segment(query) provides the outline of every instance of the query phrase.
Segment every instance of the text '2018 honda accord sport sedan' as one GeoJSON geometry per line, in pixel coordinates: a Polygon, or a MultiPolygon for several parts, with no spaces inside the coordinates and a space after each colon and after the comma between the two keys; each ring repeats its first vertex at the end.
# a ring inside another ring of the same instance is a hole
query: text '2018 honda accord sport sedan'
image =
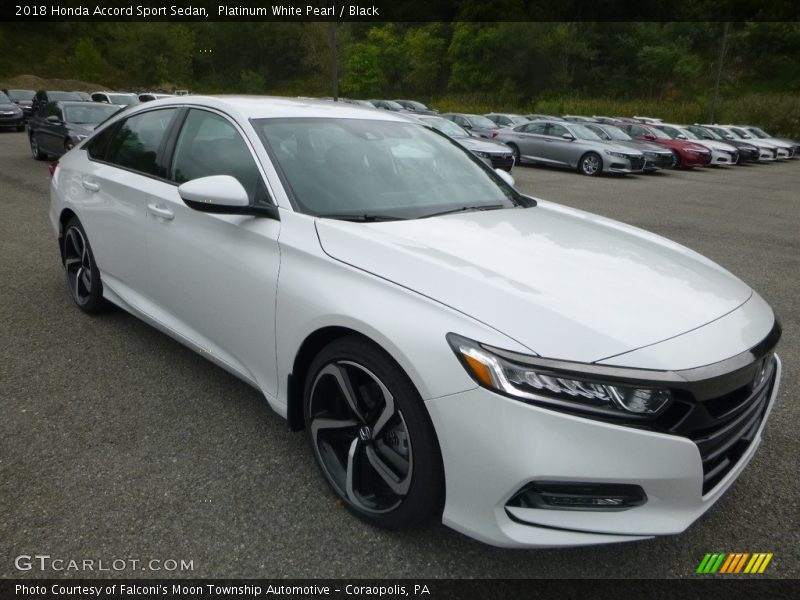
{"type": "Polygon", "coordinates": [[[658,236],[598,216],[520,195],[505,172],[495,172],[455,141],[394,113],[331,103],[270,98],[194,96],[153,101],[116,114],[62,158],[52,174],[50,218],[59,242],[69,290],[78,308],[94,314],[110,301],[167,333],[260,390],[272,408],[307,435],[314,458],[332,491],[351,512],[375,525],[400,528],[433,518],[481,541],[508,547],[562,546],[626,541],[681,532],[718,500],[752,458],[776,398],[781,367],[774,350],[781,330],[769,305],[745,283],[702,256],[658,236]]]}

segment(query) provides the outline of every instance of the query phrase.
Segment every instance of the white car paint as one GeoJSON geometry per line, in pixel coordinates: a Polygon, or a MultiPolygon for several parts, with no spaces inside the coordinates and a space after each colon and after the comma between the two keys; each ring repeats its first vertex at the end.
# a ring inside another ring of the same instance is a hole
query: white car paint
{"type": "MultiPolygon", "coordinates": [[[[61,235],[64,211],[73,211],[83,223],[100,269],[106,297],[259,389],[273,409],[285,417],[289,413],[287,383],[298,351],[308,337],[330,326],[351,329],[375,341],[397,361],[417,389],[431,417],[442,450],[447,493],[443,522],[489,544],[514,547],[577,545],[625,541],[682,531],[714,503],[743,469],[758,446],[766,415],[748,448],[728,474],[707,493],[701,493],[703,473],[698,447],[689,438],[617,425],[528,404],[476,385],[445,340],[451,332],[493,347],[530,356],[667,372],[725,364],[753,348],[770,333],[775,318],[769,306],[742,281],[700,255],[658,236],[600,217],[540,200],[539,206],[381,223],[359,223],[322,219],[296,211],[250,119],[300,116],[406,121],[390,112],[368,110],[345,104],[250,97],[190,97],[151,101],[109,121],[166,106],[204,107],[228,118],[246,140],[280,219],[202,213],[187,207],[173,183],[88,160],[84,142],[62,158],[52,178],[50,217],[56,235],[61,235]],[[648,503],[630,510],[605,513],[509,507],[506,503],[522,484],[541,479],[634,483],[647,491],[648,503]]],[[[765,413],[775,404],[781,365],[776,357],[776,374],[765,413]]]]}

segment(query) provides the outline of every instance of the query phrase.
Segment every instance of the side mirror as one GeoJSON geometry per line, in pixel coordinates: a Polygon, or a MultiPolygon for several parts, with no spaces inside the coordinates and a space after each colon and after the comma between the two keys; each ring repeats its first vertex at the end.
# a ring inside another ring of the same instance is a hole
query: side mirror
{"type": "Polygon", "coordinates": [[[652,134],[646,134],[642,136],[644,139],[649,140],[651,141],[656,140],[656,136],[652,134]]]}
{"type": "Polygon", "coordinates": [[[561,137],[566,140],[571,141],[572,141],[575,139],[573,135],[569,133],[563,133],[561,137]]]}
{"type": "Polygon", "coordinates": [[[510,186],[513,187],[515,186],[515,180],[513,176],[508,172],[502,169],[497,168],[495,171],[500,178],[510,186]]]}
{"type": "Polygon", "coordinates": [[[470,130],[472,129],[472,125],[468,123],[466,123],[461,126],[465,129],[470,130]]]}
{"type": "Polygon", "coordinates": [[[49,123],[56,124],[60,124],[62,120],[58,118],[60,117],[53,115],[51,115],[46,117],[46,121],[49,123]]]}
{"type": "Polygon", "coordinates": [[[195,210],[202,212],[221,214],[263,216],[279,219],[277,207],[271,205],[259,206],[251,205],[246,191],[240,182],[235,178],[229,175],[217,175],[193,179],[178,186],[178,193],[186,205],[195,210]]]}
{"type": "Polygon", "coordinates": [[[677,139],[683,140],[687,140],[688,139],[686,135],[682,134],[678,134],[677,137],[677,139]]]}

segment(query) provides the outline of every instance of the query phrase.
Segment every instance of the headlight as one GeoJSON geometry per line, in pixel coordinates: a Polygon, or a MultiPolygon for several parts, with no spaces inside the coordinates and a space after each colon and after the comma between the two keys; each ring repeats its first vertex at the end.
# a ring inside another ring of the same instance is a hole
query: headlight
{"type": "Polygon", "coordinates": [[[659,414],[670,404],[672,397],[670,390],[646,385],[637,385],[636,381],[605,380],[589,373],[581,374],[581,370],[593,366],[573,363],[568,363],[568,371],[560,361],[559,368],[552,368],[546,365],[547,360],[541,359],[542,365],[536,364],[536,358],[491,348],[452,333],[447,336],[448,341],[465,368],[474,380],[482,386],[505,395],[533,404],[548,405],[554,408],[570,409],[622,417],[652,418],[659,414]]]}
{"type": "Polygon", "coordinates": [[[619,152],[615,152],[609,150],[605,150],[606,155],[622,158],[626,158],[627,160],[628,156],[624,153],[619,152]]]}
{"type": "Polygon", "coordinates": [[[480,157],[485,158],[491,158],[491,154],[487,152],[484,152],[476,151],[475,154],[480,157]]]}
{"type": "Polygon", "coordinates": [[[705,150],[688,149],[684,150],[688,153],[695,154],[706,154],[709,152],[705,150]]]}
{"type": "Polygon", "coordinates": [[[753,151],[757,151],[757,149],[755,146],[743,145],[739,147],[740,150],[753,151]]]}

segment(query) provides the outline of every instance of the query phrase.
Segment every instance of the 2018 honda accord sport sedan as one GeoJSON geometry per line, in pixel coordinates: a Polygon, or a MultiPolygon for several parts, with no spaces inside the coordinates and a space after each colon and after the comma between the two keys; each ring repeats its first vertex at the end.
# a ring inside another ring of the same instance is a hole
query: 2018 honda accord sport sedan
{"type": "Polygon", "coordinates": [[[188,97],[152,101],[116,114],[61,159],[52,176],[50,218],[59,243],[69,291],[80,310],[96,314],[109,301],[139,317],[256,387],[293,429],[305,429],[313,456],[332,491],[351,512],[377,526],[400,527],[435,518],[470,536],[498,546],[523,547],[607,543],[681,532],[718,500],[752,458],[776,398],[781,367],[774,350],[781,332],[771,308],[747,284],[698,254],[658,236],[598,216],[521,195],[502,177],[457,143],[398,114],[324,102],[252,97],[188,97]]]}

